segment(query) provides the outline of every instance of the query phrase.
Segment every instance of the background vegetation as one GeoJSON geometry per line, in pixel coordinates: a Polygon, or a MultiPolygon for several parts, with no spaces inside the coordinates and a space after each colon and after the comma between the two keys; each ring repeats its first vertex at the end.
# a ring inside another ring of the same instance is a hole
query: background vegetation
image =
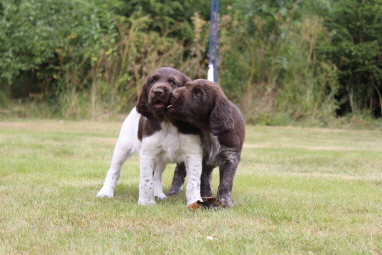
{"type": "MultiPolygon", "coordinates": [[[[209,1],[153,1],[93,0],[89,1],[71,0],[11,0],[0,2],[0,116],[104,119],[115,114],[127,112],[136,101],[142,82],[147,74],[162,66],[173,66],[193,78],[206,77],[209,23],[209,1]]],[[[306,121],[314,125],[326,125],[336,117],[361,115],[372,118],[380,118],[382,105],[382,0],[274,0],[254,1],[222,0],[220,18],[219,81],[229,98],[239,105],[249,123],[286,125],[298,121],[306,121]]]]}

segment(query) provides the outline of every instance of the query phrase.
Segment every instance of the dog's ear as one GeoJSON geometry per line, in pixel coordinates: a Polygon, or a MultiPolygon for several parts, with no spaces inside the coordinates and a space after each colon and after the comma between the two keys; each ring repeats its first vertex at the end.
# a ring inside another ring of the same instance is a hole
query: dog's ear
{"type": "Polygon", "coordinates": [[[148,86],[149,82],[147,80],[143,85],[142,87],[141,94],[139,97],[136,107],[136,108],[138,112],[139,113],[148,118],[152,117],[153,115],[149,109],[148,106],[148,86]]]}
{"type": "Polygon", "coordinates": [[[187,76],[183,74],[182,75],[182,83],[184,83],[180,86],[184,86],[187,82],[191,82],[192,80],[187,76]]]}
{"type": "MultiPolygon", "coordinates": [[[[233,118],[231,102],[226,98],[223,92],[219,86],[214,93],[218,93],[215,97],[215,104],[210,116],[209,121],[209,123],[211,131],[214,135],[218,135],[232,128],[233,128],[233,122],[234,124],[233,118]]],[[[220,85],[215,84],[218,86],[220,85]]]]}

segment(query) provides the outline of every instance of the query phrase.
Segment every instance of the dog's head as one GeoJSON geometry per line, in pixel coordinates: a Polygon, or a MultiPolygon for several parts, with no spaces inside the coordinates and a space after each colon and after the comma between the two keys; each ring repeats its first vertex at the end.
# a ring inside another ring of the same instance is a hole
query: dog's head
{"type": "Polygon", "coordinates": [[[184,87],[178,88],[172,91],[170,104],[168,107],[168,113],[169,117],[182,120],[191,123],[200,128],[209,128],[214,135],[218,135],[233,127],[233,122],[231,102],[226,97],[220,86],[216,83],[202,79],[198,79],[187,83],[184,87]]]}
{"type": "Polygon", "coordinates": [[[137,104],[137,111],[146,117],[151,117],[154,115],[164,115],[167,111],[167,107],[170,103],[171,92],[176,88],[183,86],[189,81],[191,81],[191,79],[182,73],[175,69],[170,67],[164,67],[157,70],[153,73],[149,75],[142,87],[142,91],[137,104]]]}

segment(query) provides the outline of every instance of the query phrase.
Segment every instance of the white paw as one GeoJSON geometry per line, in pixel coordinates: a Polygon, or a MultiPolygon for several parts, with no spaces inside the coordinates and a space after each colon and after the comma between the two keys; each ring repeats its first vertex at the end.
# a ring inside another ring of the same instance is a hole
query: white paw
{"type": "Polygon", "coordinates": [[[147,205],[156,204],[155,200],[147,200],[139,199],[138,202],[139,205],[147,205]]]}
{"type": "Polygon", "coordinates": [[[158,193],[160,194],[155,194],[155,197],[159,199],[159,200],[163,200],[167,199],[167,196],[163,193],[158,193]]]}
{"type": "Polygon", "coordinates": [[[108,198],[113,198],[114,195],[112,189],[111,191],[109,190],[102,189],[97,193],[96,197],[105,198],[103,197],[108,198]]]}

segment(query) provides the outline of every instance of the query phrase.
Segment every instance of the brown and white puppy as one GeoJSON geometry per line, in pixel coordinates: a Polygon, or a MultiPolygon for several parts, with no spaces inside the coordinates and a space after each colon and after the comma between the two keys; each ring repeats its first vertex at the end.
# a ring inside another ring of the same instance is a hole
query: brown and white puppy
{"type": "Polygon", "coordinates": [[[186,190],[187,204],[191,204],[201,199],[200,194],[200,180],[202,169],[202,149],[200,135],[200,130],[191,124],[180,120],[176,120],[168,118],[167,113],[167,108],[170,102],[171,93],[174,89],[185,85],[190,79],[185,75],[173,68],[165,67],[159,69],[149,76],[142,87],[142,92],[136,107],[130,113],[123,124],[120,133],[114,152],[110,168],[107,173],[103,186],[96,197],[113,197],[115,187],[119,179],[121,168],[126,159],[135,152],[139,152],[140,156],[140,172],[139,195],[138,203],[142,205],[155,204],[154,198],[165,199],[166,197],[163,192],[162,187],[162,175],[167,163],[179,163],[182,167],[182,172],[186,168],[188,178],[188,182],[186,190]]]}
{"type": "MultiPolygon", "coordinates": [[[[230,101],[226,97],[220,86],[216,83],[202,79],[198,79],[188,83],[183,87],[173,90],[171,100],[171,105],[168,106],[168,117],[180,120],[190,123],[202,130],[203,160],[203,168],[201,180],[201,197],[212,197],[211,186],[211,176],[213,168],[219,165],[220,175],[220,182],[217,194],[218,199],[226,206],[233,206],[232,199],[232,190],[235,174],[239,163],[245,135],[245,125],[243,117],[238,108],[230,101]]],[[[184,169],[177,167],[171,188],[168,194],[174,194],[179,192],[184,180],[185,173],[184,169]]]]}

